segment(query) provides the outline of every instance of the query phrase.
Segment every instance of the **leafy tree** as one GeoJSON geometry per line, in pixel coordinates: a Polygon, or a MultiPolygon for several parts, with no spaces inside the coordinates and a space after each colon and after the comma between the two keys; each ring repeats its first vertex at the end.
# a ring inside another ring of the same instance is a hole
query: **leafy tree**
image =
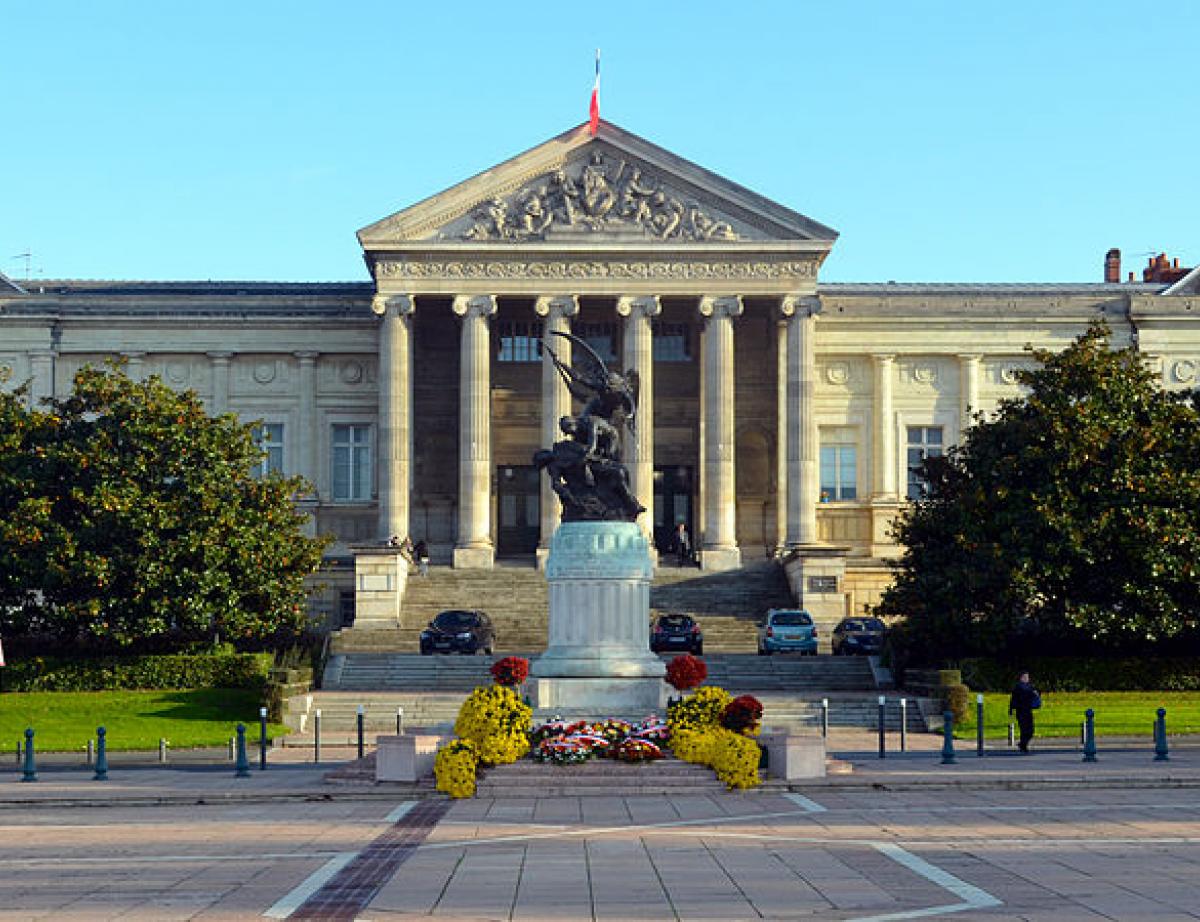
{"type": "Polygon", "coordinates": [[[306,537],[291,498],[305,486],[300,478],[255,477],[251,469],[262,457],[248,426],[230,415],[211,418],[194,392],[177,393],[154,377],[135,383],[118,368],[87,368],[75,375],[73,394],[28,409],[23,388],[0,397],[0,597],[10,632],[49,635],[64,641],[114,647],[172,644],[214,635],[245,643],[296,632],[304,625],[305,578],[319,566],[326,540],[306,537]]]}
{"type": "Polygon", "coordinates": [[[1195,636],[1200,617],[1200,409],[1196,394],[1175,395],[1162,390],[1136,350],[1110,350],[1107,326],[1097,323],[1059,354],[1033,349],[1039,367],[1019,374],[1027,395],[1002,402],[993,419],[977,418],[959,447],[924,464],[927,495],[901,512],[893,532],[905,548],[894,583],[878,605],[879,613],[908,616],[904,635],[929,658],[1082,644],[1100,647],[1145,646],[1180,635],[1195,636]]]}

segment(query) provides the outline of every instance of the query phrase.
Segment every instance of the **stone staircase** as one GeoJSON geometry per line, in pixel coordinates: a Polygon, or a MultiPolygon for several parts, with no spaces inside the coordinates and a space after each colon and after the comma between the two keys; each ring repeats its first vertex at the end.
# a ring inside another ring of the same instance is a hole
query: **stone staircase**
{"type": "Polygon", "coordinates": [[[587,796],[592,795],[626,796],[653,795],[695,796],[724,793],[725,787],[709,768],[669,757],[653,762],[628,764],[606,759],[595,759],[578,765],[560,766],[542,764],[526,758],[513,763],[484,770],[477,779],[477,797],[529,797],[553,795],[587,796]]]}

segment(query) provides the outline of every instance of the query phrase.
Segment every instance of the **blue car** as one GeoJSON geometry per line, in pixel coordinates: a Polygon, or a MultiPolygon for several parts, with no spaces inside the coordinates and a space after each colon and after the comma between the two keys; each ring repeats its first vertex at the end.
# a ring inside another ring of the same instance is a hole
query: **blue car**
{"type": "Polygon", "coordinates": [[[803,655],[817,655],[817,628],[808,612],[796,609],[770,609],[759,629],[758,636],[758,655],[769,655],[779,652],[797,652],[803,655]]]}

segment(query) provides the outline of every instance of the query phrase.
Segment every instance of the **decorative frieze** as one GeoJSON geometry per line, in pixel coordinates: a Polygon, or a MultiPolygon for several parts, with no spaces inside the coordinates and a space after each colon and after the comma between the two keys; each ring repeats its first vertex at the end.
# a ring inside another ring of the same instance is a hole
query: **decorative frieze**
{"type": "Polygon", "coordinates": [[[381,260],[375,265],[377,279],[434,279],[461,280],[484,279],[538,279],[557,280],[592,279],[732,280],[745,279],[763,280],[810,279],[816,277],[817,265],[816,260],[720,260],[716,261],[652,259],[638,260],[455,260],[406,258],[402,260],[381,260]]]}

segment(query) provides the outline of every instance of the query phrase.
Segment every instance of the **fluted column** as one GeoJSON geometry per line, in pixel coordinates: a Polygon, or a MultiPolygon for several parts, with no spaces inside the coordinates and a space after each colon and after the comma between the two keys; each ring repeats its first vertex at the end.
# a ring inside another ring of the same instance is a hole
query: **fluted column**
{"type": "Polygon", "coordinates": [[[376,296],[372,305],[373,312],[382,317],[379,352],[379,436],[378,457],[379,537],[385,540],[392,536],[407,537],[409,532],[410,458],[411,393],[409,385],[411,318],[415,310],[415,299],[410,295],[376,296]]]}
{"type": "Polygon", "coordinates": [[[959,354],[960,380],[960,431],[959,442],[963,441],[961,433],[972,424],[972,415],[979,410],[979,387],[982,356],[978,354],[959,354]]]}
{"type": "Polygon", "coordinates": [[[623,356],[625,370],[634,370],[638,377],[638,403],[632,432],[622,436],[628,440],[623,446],[623,460],[630,474],[630,490],[646,510],[638,519],[643,531],[652,538],[653,508],[654,427],[652,318],[659,316],[661,312],[660,302],[656,296],[621,297],[617,304],[618,314],[625,318],[623,356]]]}
{"type": "Polygon", "coordinates": [[[740,565],[740,553],[736,537],[736,510],[734,336],[733,320],[743,312],[741,297],[717,297],[703,297],[700,303],[700,313],[707,319],[706,330],[707,335],[703,372],[705,380],[704,412],[706,417],[704,462],[706,477],[704,509],[704,542],[701,553],[701,564],[707,570],[731,569],[740,565]]]}
{"type": "MultiPolygon", "coordinates": [[[[570,319],[578,314],[577,298],[569,296],[539,297],[535,303],[535,312],[543,318],[543,338],[541,408],[541,447],[549,449],[563,436],[559,426],[559,418],[571,414],[571,395],[551,358],[550,349],[568,366],[571,360],[571,342],[553,333],[570,332],[570,319]]],[[[551,538],[561,519],[561,501],[550,486],[549,476],[540,476],[540,518],[539,559],[544,557],[548,550],[551,538]]]]}
{"type": "Polygon", "coordinates": [[[54,397],[54,366],[56,354],[53,350],[47,349],[32,350],[28,353],[31,367],[31,383],[29,398],[31,405],[37,407],[43,399],[54,397]]]}
{"type": "Polygon", "coordinates": [[[126,361],[126,374],[131,380],[141,382],[145,376],[145,359],[146,353],[143,351],[122,351],[121,355],[126,361]]]}
{"type": "Polygon", "coordinates": [[[816,318],[820,303],[813,298],[785,297],[781,304],[781,311],[788,319],[788,413],[787,417],[788,489],[787,542],[789,546],[811,545],[817,543],[816,505],[819,489],[819,446],[814,404],[815,382],[815,348],[816,318]]]}
{"type": "Polygon", "coordinates": [[[893,387],[895,373],[894,354],[872,354],[874,380],[873,433],[873,493],[876,499],[895,500],[897,496],[896,432],[894,422],[893,387]]]}
{"type": "Polygon", "coordinates": [[[787,544],[787,499],[788,495],[787,438],[788,409],[787,405],[788,333],[787,317],[780,313],[776,326],[776,360],[777,364],[776,387],[777,404],[776,409],[776,502],[775,506],[776,526],[776,555],[782,554],[787,544]]]}
{"type": "Polygon", "coordinates": [[[217,416],[227,413],[229,409],[231,362],[234,353],[227,351],[211,351],[206,353],[210,360],[212,383],[210,410],[211,415],[217,416]]]}
{"type": "Polygon", "coordinates": [[[317,427],[317,390],[316,363],[320,352],[312,351],[300,351],[293,353],[299,364],[299,404],[297,418],[297,432],[295,438],[291,440],[297,451],[297,461],[289,474],[298,474],[308,480],[312,488],[313,499],[318,493],[317,480],[319,471],[317,427]]]}
{"type": "Polygon", "coordinates": [[[494,548],[491,532],[491,485],[492,469],[490,419],[490,341],[489,320],[497,311],[495,296],[490,295],[455,297],[452,310],[462,318],[460,366],[460,407],[459,527],[458,541],[454,551],[454,566],[461,568],[490,568],[494,561],[494,548]]]}

